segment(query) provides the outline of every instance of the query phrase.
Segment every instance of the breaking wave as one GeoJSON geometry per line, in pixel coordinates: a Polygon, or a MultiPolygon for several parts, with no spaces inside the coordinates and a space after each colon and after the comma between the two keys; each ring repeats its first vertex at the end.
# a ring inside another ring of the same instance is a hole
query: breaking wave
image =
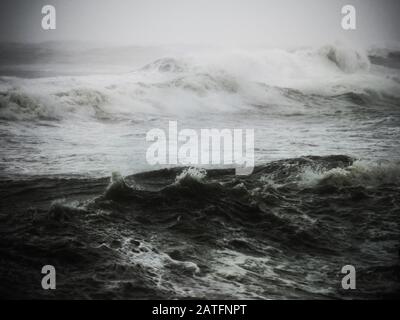
{"type": "Polygon", "coordinates": [[[328,59],[337,65],[338,68],[343,71],[349,73],[353,73],[362,70],[369,70],[370,66],[370,62],[368,57],[366,53],[358,50],[349,50],[345,48],[341,47],[330,46],[326,46],[321,49],[321,54],[328,59]]]}
{"type": "Polygon", "coordinates": [[[400,163],[392,162],[372,162],[359,160],[354,162],[350,166],[343,168],[335,168],[328,170],[324,170],[323,168],[309,167],[305,168],[301,175],[301,183],[305,186],[314,186],[312,187],[327,185],[338,187],[355,186],[361,186],[366,188],[387,185],[395,185],[399,183],[400,179],[400,163]]]}
{"type": "Polygon", "coordinates": [[[279,103],[282,113],[286,112],[285,108],[295,108],[302,111],[316,112],[309,108],[304,108],[308,100],[332,98],[332,104],[343,105],[339,99],[347,96],[353,103],[366,102],[364,98],[351,100],[355,96],[366,96],[373,104],[374,96],[384,96],[393,101],[398,98],[400,85],[397,75],[388,69],[373,68],[365,52],[340,46],[327,46],[317,49],[304,49],[291,51],[276,49],[249,51],[240,50],[225,52],[196,54],[162,58],[134,71],[123,74],[96,76],[56,77],[52,78],[28,79],[2,77],[0,83],[0,118],[8,120],[56,120],[84,118],[104,119],[130,117],[137,112],[148,113],[183,114],[203,111],[218,112],[244,112],[250,109],[268,111],[279,103]]]}

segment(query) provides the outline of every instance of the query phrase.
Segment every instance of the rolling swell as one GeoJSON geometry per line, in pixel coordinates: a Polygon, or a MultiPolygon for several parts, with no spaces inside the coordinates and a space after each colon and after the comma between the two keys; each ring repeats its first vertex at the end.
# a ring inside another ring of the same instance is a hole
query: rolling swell
{"type": "Polygon", "coordinates": [[[399,293],[399,201],[400,197],[399,168],[397,164],[370,164],[357,161],[347,156],[338,155],[322,157],[313,156],[276,161],[256,167],[252,175],[238,178],[231,169],[205,170],[190,168],[176,168],[142,173],[124,178],[117,173],[113,174],[110,182],[106,179],[92,179],[34,178],[24,181],[5,181],[1,183],[1,251],[2,296],[61,298],[259,298],[374,298],[392,297],[399,293]],[[59,272],[57,292],[51,293],[37,289],[41,272],[33,272],[45,264],[54,264],[59,272]],[[358,270],[357,291],[350,293],[340,289],[341,267],[346,264],[354,264],[358,270]],[[14,270],[13,275],[5,270],[14,270]]]}

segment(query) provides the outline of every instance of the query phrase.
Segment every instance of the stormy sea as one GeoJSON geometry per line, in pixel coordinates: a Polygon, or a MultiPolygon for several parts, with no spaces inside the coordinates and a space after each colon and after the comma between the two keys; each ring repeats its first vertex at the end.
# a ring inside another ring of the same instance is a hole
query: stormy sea
{"type": "Polygon", "coordinates": [[[90,48],[84,45],[49,43],[35,45],[1,44],[0,53],[0,297],[7,299],[378,299],[399,298],[400,289],[400,51],[379,48],[355,49],[336,44],[312,48],[280,49],[261,48],[231,49],[191,47],[160,47],[90,48]],[[170,120],[177,121],[180,128],[255,128],[255,168],[249,176],[239,176],[231,166],[151,166],[146,160],[146,133],[153,128],[167,129],[170,120]],[[44,265],[53,265],[57,271],[57,290],[43,290],[41,269],[44,265]],[[341,267],[351,264],[357,272],[356,290],[343,290],[341,267]]]}

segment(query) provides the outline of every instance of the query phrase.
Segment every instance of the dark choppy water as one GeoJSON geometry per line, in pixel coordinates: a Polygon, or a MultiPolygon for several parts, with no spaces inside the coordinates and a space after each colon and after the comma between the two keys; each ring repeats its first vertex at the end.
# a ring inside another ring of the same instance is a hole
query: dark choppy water
{"type": "Polygon", "coordinates": [[[400,189],[398,168],[380,167],[367,169],[346,156],[307,157],[274,162],[257,168],[251,176],[238,178],[229,170],[216,170],[208,171],[169,169],[130,176],[123,180],[115,174],[110,185],[106,179],[85,179],[39,178],[17,181],[3,181],[0,186],[2,195],[1,236],[1,295],[6,297],[41,298],[223,298],[267,299],[284,298],[394,298],[399,292],[399,255],[400,189]],[[53,263],[58,273],[58,289],[50,293],[39,288],[41,265],[53,263]],[[355,265],[357,270],[357,290],[350,292],[341,289],[341,267],[347,264],[355,265]]]}

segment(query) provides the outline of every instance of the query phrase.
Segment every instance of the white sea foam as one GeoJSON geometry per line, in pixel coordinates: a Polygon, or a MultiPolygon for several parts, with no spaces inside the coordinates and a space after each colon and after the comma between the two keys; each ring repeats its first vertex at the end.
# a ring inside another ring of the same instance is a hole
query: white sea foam
{"type": "Polygon", "coordinates": [[[400,163],[387,161],[383,162],[375,162],[363,160],[359,160],[354,162],[351,166],[343,168],[335,168],[328,170],[318,167],[314,167],[308,166],[303,169],[299,176],[300,185],[307,187],[313,187],[322,184],[326,184],[339,187],[346,186],[355,186],[360,185],[365,187],[372,186],[378,186],[383,184],[398,183],[400,180],[400,163]]]}
{"type": "Polygon", "coordinates": [[[199,182],[203,181],[207,174],[206,170],[200,168],[190,167],[191,168],[184,169],[176,178],[175,183],[177,184],[181,184],[188,181],[194,181],[199,182]]]}
{"type": "Polygon", "coordinates": [[[276,105],[292,107],[300,112],[303,103],[287,96],[287,88],[297,90],[304,94],[335,95],[350,92],[375,92],[398,96],[400,84],[395,81],[396,77],[388,75],[387,70],[372,70],[365,52],[338,46],[327,46],[317,49],[306,49],[291,51],[279,49],[257,50],[237,50],[180,54],[175,57],[165,57],[129,73],[111,75],[69,76],[36,79],[2,78],[0,85],[0,118],[11,120],[57,119],[94,117],[99,118],[115,117],[119,115],[131,115],[140,112],[148,113],[181,114],[206,111],[211,112],[244,111],[256,106],[271,106],[276,105]]]}

